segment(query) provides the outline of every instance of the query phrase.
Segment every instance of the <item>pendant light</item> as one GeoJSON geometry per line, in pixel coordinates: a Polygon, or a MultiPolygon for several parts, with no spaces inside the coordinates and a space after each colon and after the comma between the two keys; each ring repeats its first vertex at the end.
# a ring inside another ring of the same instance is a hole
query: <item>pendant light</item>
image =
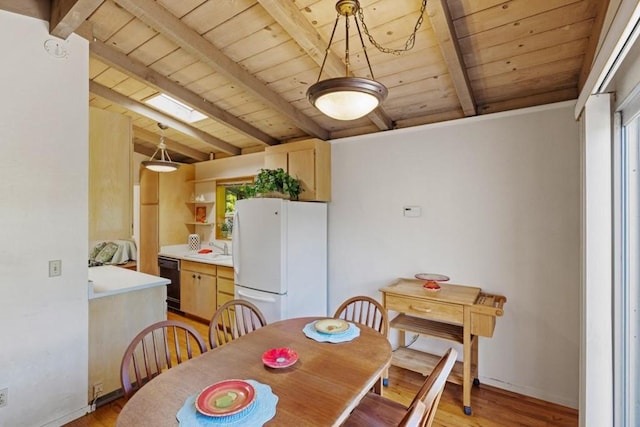
{"type": "Polygon", "coordinates": [[[149,160],[142,162],[142,165],[148,169],[157,172],[172,172],[177,170],[180,166],[180,164],[172,161],[166,149],[166,146],[164,142],[164,130],[168,128],[168,126],[161,123],[156,123],[161,130],[161,135],[159,143],[156,150],[149,160]],[[155,156],[160,152],[160,157],[158,160],[154,160],[155,156]]]}
{"type": "Polygon", "coordinates": [[[412,33],[405,42],[404,48],[398,49],[384,47],[377,42],[369,32],[358,0],[338,0],[335,7],[338,13],[336,19],[321,67],[317,82],[308,88],[307,97],[312,104],[327,116],[340,120],[352,120],[360,118],[368,114],[380,105],[386,98],[388,91],[384,85],[376,81],[369,60],[356,14],[362,24],[363,29],[372,45],[382,52],[399,55],[410,50],[414,47],[416,35],[424,20],[427,0],[422,0],[420,12],[412,33]],[[340,17],[345,16],[345,77],[333,78],[321,81],[320,80],[340,17]],[[353,16],[371,78],[350,77],[349,47],[349,18],[353,16]]]}
{"type": "Polygon", "coordinates": [[[317,82],[308,88],[307,95],[310,102],[324,114],[338,120],[352,120],[360,118],[370,113],[386,98],[388,91],[384,85],[374,80],[374,76],[364,43],[358,22],[354,16],[360,8],[358,0],[339,0],[336,4],[337,16],[321,67],[317,82]],[[321,81],[320,80],[340,16],[345,16],[345,77],[333,78],[321,81]],[[353,16],[372,79],[350,76],[349,47],[349,19],[353,16]]]}

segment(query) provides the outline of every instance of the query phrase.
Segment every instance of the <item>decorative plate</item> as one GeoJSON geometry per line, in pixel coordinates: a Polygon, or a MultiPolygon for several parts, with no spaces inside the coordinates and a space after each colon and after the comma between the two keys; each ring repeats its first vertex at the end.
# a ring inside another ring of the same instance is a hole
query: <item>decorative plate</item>
{"type": "Polygon", "coordinates": [[[197,396],[195,404],[197,410],[202,414],[213,417],[221,417],[236,414],[249,407],[253,402],[255,398],[255,390],[253,386],[246,381],[233,379],[231,380],[225,380],[211,385],[207,387],[197,396]]]}
{"type": "Polygon", "coordinates": [[[266,351],[262,356],[262,360],[265,365],[272,368],[285,368],[291,366],[297,362],[298,358],[297,352],[292,349],[288,348],[274,348],[266,351]]]}
{"type": "Polygon", "coordinates": [[[420,273],[415,275],[416,280],[417,279],[424,280],[428,282],[441,282],[448,281],[450,278],[447,276],[442,275],[438,274],[424,273],[420,273]]]}
{"type": "Polygon", "coordinates": [[[315,330],[321,333],[326,334],[336,334],[345,332],[349,328],[349,324],[345,320],[332,318],[325,319],[319,320],[314,323],[315,330]]]}

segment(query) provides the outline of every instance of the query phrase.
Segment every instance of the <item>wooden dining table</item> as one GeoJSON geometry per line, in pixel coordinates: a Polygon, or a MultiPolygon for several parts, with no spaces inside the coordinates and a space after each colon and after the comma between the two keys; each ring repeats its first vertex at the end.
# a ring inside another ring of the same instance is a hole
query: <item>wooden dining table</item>
{"type": "Polygon", "coordinates": [[[142,387],[123,407],[117,419],[116,427],[145,426],[178,426],[176,415],[189,396],[196,395],[209,385],[227,379],[253,380],[268,385],[278,398],[275,416],[264,425],[271,426],[338,426],[344,421],[366,393],[380,381],[382,375],[390,363],[392,355],[391,347],[387,339],[374,329],[358,324],[360,335],[351,341],[340,343],[319,342],[307,337],[303,332],[304,325],[321,318],[307,317],[278,321],[241,337],[224,346],[218,347],[166,371],[142,387]],[[262,363],[262,354],[271,348],[291,348],[298,353],[298,362],[287,368],[269,368],[262,363]]]}

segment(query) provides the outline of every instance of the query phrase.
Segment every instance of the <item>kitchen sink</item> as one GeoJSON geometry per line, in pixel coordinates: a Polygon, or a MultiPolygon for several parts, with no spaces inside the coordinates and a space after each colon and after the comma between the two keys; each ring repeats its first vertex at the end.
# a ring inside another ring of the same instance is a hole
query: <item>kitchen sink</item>
{"type": "Polygon", "coordinates": [[[210,252],[212,253],[199,254],[201,253],[190,253],[185,255],[184,257],[190,259],[195,259],[215,261],[226,261],[231,260],[232,255],[225,255],[220,253],[216,253],[210,252]]]}

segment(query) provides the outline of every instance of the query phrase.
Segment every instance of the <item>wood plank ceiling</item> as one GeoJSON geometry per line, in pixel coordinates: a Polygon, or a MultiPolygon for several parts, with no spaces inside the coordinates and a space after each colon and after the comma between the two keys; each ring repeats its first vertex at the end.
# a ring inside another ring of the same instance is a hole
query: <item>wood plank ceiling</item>
{"type": "MultiPolygon", "coordinates": [[[[267,146],[310,137],[332,139],[424,124],[577,98],[592,62],[608,0],[429,0],[413,49],[400,55],[380,52],[366,40],[367,51],[376,79],[388,87],[390,96],[374,113],[354,121],[337,121],[323,115],[306,100],[306,89],[316,81],[336,17],[335,0],[84,0],[20,1],[0,0],[0,8],[49,20],[52,35],[65,38],[74,31],[90,39],[90,106],[129,115],[133,120],[136,151],[149,155],[160,140],[157,122],[169,124],[166,143],[175,160],[189,163],[224,156],[260,151],[267,146]],[[189,125],[147,106],[145,101],[162,92],[205,114],[207,118],[189,125]]],[[[360,0],[365,23],[372,37],[385,48],[402,49],[420,16],[422,0],[360,0]]],[[[321,79],[344,76],[344,21],[342,16],[321,79]]],[[[351,71],[354,76],[371,78],[359,38],[352,25],[350,44],[351,71]]]]}

